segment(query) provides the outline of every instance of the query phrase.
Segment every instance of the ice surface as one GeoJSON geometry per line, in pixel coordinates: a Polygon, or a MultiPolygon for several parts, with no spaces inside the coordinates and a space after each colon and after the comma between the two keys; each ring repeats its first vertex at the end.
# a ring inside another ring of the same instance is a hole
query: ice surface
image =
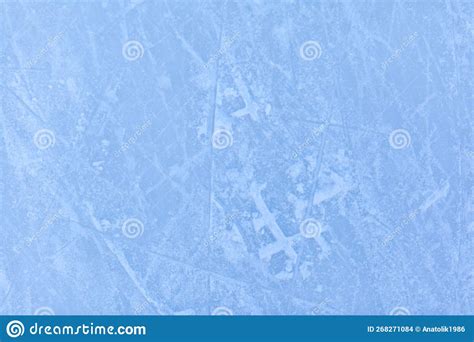
{"type": "Polygon", "coordinates": [[[416,314],[474,314],[474,203],[473,74],[474,1],[215,1],[207,0],[27,1],[1,1],[0,6],[0,225],[0,314],[416,314]]]}

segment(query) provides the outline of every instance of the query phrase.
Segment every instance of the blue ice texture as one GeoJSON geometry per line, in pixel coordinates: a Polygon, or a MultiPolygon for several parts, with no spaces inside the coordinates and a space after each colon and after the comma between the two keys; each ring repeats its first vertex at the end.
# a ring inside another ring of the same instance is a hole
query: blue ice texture
{"type": "Polygon", "coordinates": [[[44,1],[2,0],[0,8],[0,314],[235,315],[291,315],[474,314],[474,184],[473,93],[474,1],[456,1],[176,0],[44,1]]]}

